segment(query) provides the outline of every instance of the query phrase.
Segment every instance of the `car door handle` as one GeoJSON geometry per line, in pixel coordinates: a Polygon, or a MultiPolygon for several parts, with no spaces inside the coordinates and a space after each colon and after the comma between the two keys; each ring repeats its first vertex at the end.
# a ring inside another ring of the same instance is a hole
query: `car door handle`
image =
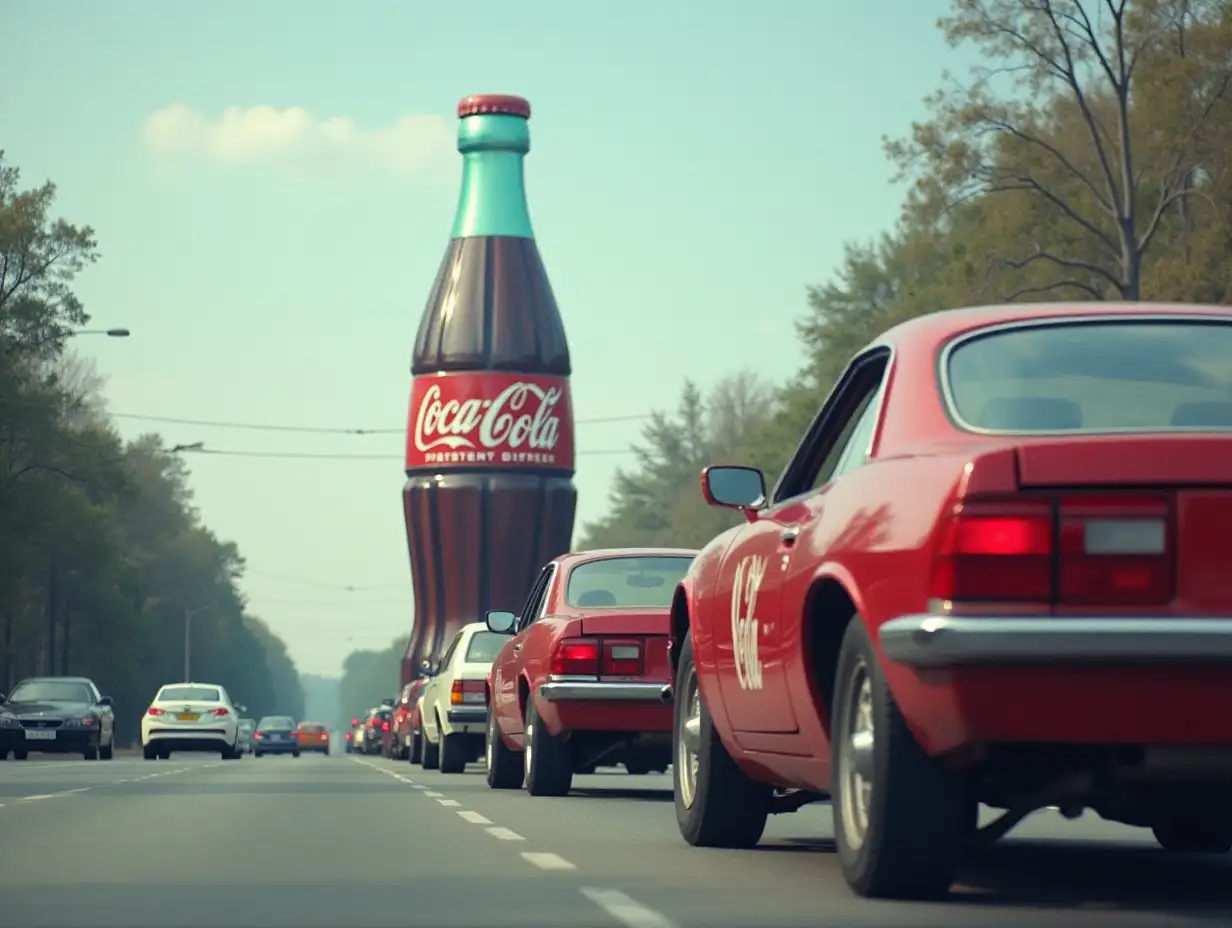
{"type": "Polygon", "coordinates": [[[785,545],[793,545],[801,530],[797,527],[792,527],[783,530],[780,535],[781,542],[785,545]]]}

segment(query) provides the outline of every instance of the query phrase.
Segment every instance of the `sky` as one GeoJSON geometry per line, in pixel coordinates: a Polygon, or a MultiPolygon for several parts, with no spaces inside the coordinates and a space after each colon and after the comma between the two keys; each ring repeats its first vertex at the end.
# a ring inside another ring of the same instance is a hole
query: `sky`
{"type": "Polygon", "coordinates": [[[805,310],[805,287],[828,280],[840,265],[845,242],[868,240],[893,226],[903,196],[880,145],[926,115],[922,99],[959,60],[934,26],[947,0],[717,0],[533,1],[471,0],[461,5],[375,0],[349,6],[312,0],[215,0],[207,5],[128,0],[0,0],[0,145],[28,187],[53,179],[61,216],[96,229],[103,258],[79,278],[77,290],[96,326],[128,326],[130,339],[80,338],[73,347],[96,361],[122,435],[161,434],[168,445],[204,442],[207,450],[245,453],[185,456],[201,517],[219,536],[236,542],[249,565],[242,586],[252,609],[285,640],[302,673],[337,673],[350,650],[382,647],[411,628],[413,603],[400,496],[412,339],[451,228],[460,179],[455,107],[465,94],[499,92],[525,95],[533,105],[526,185],[535,232],[563,316],[573,359],[579,526],[604,514],[612,481],[651,410],[673,407],[686,377],[705,387],[740,369],[781,381],[801,363],[792,323],[805,310]],[[157,419],[386,431],[375,435],[327,435],[163,421],[157,419]]]}

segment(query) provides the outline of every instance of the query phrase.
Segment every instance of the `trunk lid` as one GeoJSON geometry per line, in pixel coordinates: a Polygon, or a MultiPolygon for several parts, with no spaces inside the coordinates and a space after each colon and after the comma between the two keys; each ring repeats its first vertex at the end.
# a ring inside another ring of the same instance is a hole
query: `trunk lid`
{"type": "Polygon", "coordinates": [[[1131,486],[1146,487],[1222,485],[1232,488],[1232,435],[1154,434],[1148,435],[1094,436],[1062,440],[1028,441],[1017,446],[1018,481],[1023,488],[1053,486],[1131,486]]]}
{"type": "Polygon", "coordinates": [[[586,636],[668,636],[670,632],[670,616],[668,608],[659,609],[613,609],[582,615],[581,620],[581,632],[586,636]]]}

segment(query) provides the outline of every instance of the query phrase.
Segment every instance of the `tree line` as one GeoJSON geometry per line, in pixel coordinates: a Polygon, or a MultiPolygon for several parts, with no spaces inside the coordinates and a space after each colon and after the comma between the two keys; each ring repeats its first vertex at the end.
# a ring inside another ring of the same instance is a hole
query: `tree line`
{"type": "Polygon", "coordinates": [[[1226,304],[1232,282],[1232,4],[1228,0],[957,0],[938,26],[953,47],[975,48],[982,63],[963,75],[945,75],[944,88],[927,98],[930,117],[885,143],[886,155],[908,190],[896,226],[873,242],[851,243],[831,280],[807,289],[807,309],[795,326],[806,361],[785,384],[769,384],[746,372],[732,374],[707,392],[686,381],[676,408],[654,414],[634,449],[635,463],[617,474],[606,516],[583,526],[578,547],[675,544],[699,547],[740,517],[705,506],[698,487],[698,474],[707,463],[745,463],[777,476],[850,357],[876,336],[901,321],[947,308],[1025,301],[1145,301],[1226,304]]]}
{"type": "Polygon", "coordinates": [[[140,717],[161,684],[182,680],[186,624],[191,624],[191,670],[193,678],[222,684],[254,714],[303,714],[303,696],[297,670],[282,640],[248,610],[238,584],[245,566],[237,546],[214,535],[195,508],[184,463],[153,433],[126,443],[109,420],[101,393],[103,383],[91,364],[71,350],[72,340],[91,318],[74,292],[74,279],[100,257],[94,231],[54,216],[55,184],[23,188],[19,170],[0,155],[0,692],[8,692],[21,678],[37,675],[85,675],[115,700],[119,737],[135,741],[140,717]]]}

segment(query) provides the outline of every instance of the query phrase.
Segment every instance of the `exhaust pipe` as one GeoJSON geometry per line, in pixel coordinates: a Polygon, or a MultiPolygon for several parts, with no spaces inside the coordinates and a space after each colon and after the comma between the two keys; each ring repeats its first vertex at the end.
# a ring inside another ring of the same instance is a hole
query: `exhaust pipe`
{"type": "Polygon", "coordinates": [[[671,704],[674,699],[674,690],[672,684],[665,684],[662,688],[659,695],[662,703],[667,704],[671,704]]]}

